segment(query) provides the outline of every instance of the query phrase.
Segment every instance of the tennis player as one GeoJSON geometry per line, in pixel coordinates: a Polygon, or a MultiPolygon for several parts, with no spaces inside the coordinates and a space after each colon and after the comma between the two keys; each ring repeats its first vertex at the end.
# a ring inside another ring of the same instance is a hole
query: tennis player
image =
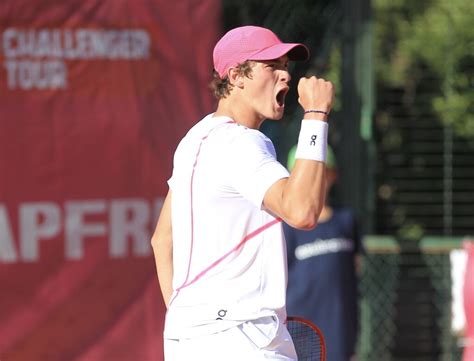
{"type": "Polygon", "coordinates": [[[179,144],[175,153],[173,173],[168,182],[170,189],[164,203],[152,240],[160,286],[167,309],[164,332],[165,361],[198,360],[297,360],[295,349],[284,323],[286,319],[285,300],[287,275],[285,242],[281,224],[282,219],[294,227],[308,230],[315,227],[324,202],[324,182],[328,124],[327,117],[332,107],[334,90],[331,83],[315,77],[300,79],[298,85],[299,102],[305,112],[301,127],[294,169],[291,174],[277,161],[273,143],[258,130],[265,119],[281,120],[285,107],[285,98],[290,86],[289,61],[305,61],[310,55],[304,44],[282,42],[271,30],[254,26],[244,26],[229,31],[218,42],[213,51],[214,69],[213,90],[218,99],[217,109],[193,126],[179,144]]]}

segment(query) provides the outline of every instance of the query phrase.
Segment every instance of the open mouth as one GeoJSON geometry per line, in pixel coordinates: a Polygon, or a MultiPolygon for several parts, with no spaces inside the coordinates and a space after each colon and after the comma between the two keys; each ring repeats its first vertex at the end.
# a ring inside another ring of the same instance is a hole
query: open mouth
{"type": "Polygon", "coordinates": [[[279,106],[284,106],[286,94],[287,94],[289,89],[287,88],[283,88],[277,93],[276,97],[276,101],[279,106]]]}

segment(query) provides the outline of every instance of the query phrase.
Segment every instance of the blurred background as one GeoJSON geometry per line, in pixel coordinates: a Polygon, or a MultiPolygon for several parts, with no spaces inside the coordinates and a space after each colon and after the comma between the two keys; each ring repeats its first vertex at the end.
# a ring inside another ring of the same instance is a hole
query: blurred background
{"type": "Polygon", "coordinates": [[[324,77],[336,83],[337,95],[330,122],[330,142],[338,159],[340,179],[332,194],[333,201],[356,209],[366,248],[360,280],[360,321],[358,360],[460,360],[464,341],[462,307],[457,306],[463,258],[462,242],[474,236],[474,3],[469,0],[350,0],[184,0],[171,2],[164,0],[3,0],[0,4],[1,51],[0,92],[0,353],[1,361],[70,360],[163,360],[161,335],[164,311],[149,243],[171,173],[173,152],[180,138],[198,120],[213,110],[215,103],[207,87],[212,71],[212,48],[219,37],[229,28],[249,24],[269,27],[284,41],[307,43],[312,53],[311,61],[292,67],[293,87],[287,99],[285,117],[281,122],[266,121],[262,129],[273,141],[283,164],[291,146],[296,143],[302,111],[297,104],[296,79],[309,74],[324,77]]]}

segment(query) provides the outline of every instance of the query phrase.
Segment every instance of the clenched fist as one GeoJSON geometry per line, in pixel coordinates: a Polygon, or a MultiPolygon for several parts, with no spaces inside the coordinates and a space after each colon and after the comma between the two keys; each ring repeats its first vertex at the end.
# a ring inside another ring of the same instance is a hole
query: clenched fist
{"type": "MultiPolygon", "coordinates": [[[[298,85],[298,94],[299,96],[298,101],[305,111],[310,109],[324,111],[329,113],[332,107],[334,98],[334,87],[332,83],[323,79],[314,76],[307,78],[305,77],[300,79],[298,85]]],[[[314,113],[304,116],[314,118],[315,114],[314,113]]],[[[321,114],[321,119],[325,119],[325,115],[321,114]]]]}

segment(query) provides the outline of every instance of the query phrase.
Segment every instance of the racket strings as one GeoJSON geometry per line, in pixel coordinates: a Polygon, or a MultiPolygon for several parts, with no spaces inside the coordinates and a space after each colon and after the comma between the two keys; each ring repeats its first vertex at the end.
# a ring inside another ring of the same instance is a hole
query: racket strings
{"type": "Polygon", "coordinates": [[[325,357],[324,342],[321,335],[311,326],[301,321],[288,319],[287,327],[293,341],[299,361],[324,361],[325,357]]]}

